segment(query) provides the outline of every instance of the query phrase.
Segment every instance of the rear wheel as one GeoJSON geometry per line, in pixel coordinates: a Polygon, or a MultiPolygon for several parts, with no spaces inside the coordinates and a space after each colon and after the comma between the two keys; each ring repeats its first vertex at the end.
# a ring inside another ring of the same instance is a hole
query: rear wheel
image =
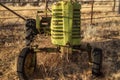
{"type": "Polygon", "coordinates": [[[33,40],[34,36],[38,34],[38,32],[36,28],[36,20],[34,19],[27,19],[26,22],[26,39],[25,37],[26,41],[26,46],[29,46],[30,44],[33,40]]]}
{"type": "Polygon", "coordinates": [[[32,49],[28,48],[24,48],[21,52],[18,58],[17,67],[17,72],[20,79],[21,80],[29,80],[32,75],[33,77],[34,70],[35,72],[36,64],[36,55],[32,49]]]}
{"type": "Polygon", "coordinates": [[[92,74],[96,76],[100,76],[101,75],[102,61],[102,50],[98,48],[95,48],[92,53],[92,65],[93,63],[92,68],[92,74]]]}

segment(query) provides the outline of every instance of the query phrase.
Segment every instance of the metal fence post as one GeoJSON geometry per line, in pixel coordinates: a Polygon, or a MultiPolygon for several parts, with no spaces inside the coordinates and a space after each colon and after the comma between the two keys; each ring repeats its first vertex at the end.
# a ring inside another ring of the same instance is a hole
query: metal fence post
{"type": "Polygon", "coordinates": [[[92,0],[91,9],[91,26],[93,23],[93,18],[94,10],[93,12],[94,8],[93,10],[94,6],[94,0],[92,0]]]}
{"type": "Polygon", "coordinates": [[[116,2],[116,0],[114,0],[114,4],[112,10],[114,12],[115,12],[116,2]]]}
{"type": "Polygon", "coordinates": [[[120,13],[120,0],[119,1],[118,12],[119,15],[120,13]]]}

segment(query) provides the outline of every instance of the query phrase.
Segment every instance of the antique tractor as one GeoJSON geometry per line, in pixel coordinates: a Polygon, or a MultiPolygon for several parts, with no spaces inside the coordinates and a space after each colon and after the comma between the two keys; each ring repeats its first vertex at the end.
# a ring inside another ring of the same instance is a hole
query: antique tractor
{"type": "Polygon", "coordinates": [[[65,0],[67,1],[59,1],[53,4],[52,7],[52,15],[48,15],[50,14],[47,12],[47,1],[46,3],[46,7],[45,11],[37,11],[37,14],[36,19],[26,19],[26,46],[20,53],[18,58],[17,67],[17,72],[20,78],[20,79],[29,80],[29,76],[32,76],[36,68],[36,55],[37,51],[35,50],[37,47],[36,48],[31,45],[31,43],[34,39],[34,35],[35,36],[39,34],[50,34],[52,43],[53,45],[57,46],[57,49],[60,53],[67,54],[73,53],[79,51],[77,52],[84,50],[88,52],[89,60],[92,64],[92,74],[96,76],[97,76],[101,75],[102,61],[102,50],[98,48],[92,48],[89,44],[84,48],[81,47],[81,38],[82,40],[81,33],[81,11],[80,13],[81,6],[77,1],[67,0],[69,1],[65,0]]]}

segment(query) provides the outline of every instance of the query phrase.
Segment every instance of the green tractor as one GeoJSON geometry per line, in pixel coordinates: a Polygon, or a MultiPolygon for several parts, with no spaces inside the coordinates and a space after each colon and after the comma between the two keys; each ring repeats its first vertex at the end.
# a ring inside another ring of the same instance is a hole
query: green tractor
{"type": "Polygon", "coordinates": [[[36,54],[38,50],[36,50],[37,48],[38,47],[34,48],[31,44],[31,43],[34,39],[35,36],[39,34],[50,34],[52,43],[53,45],[57,46],[58,53],[59,52],[64,54],[68,54],[73,53],[74,55],[74,52],[78,51],[78,52],[83,50],[87,51],[89,56],[89,60],[92,64],[92,74],[96,76],[100,76],[101,75],[102,61],[102,50],[98,48],[94,48],[94,50],[89,44],[83,49],[81,46],[81,39],[82,41],[81,32],[81,11],[80,13],[81,5],[76,1],[69,0],[63,1],[62,0],[57,2],[53,4],[52,5],[52,10],[48,9],[47,2],[46,0],[45,4],[46,2],[46,7],[45,11],[37,11],[37,14],[36,19],[26,19],[26,47],[24,48],[23,49],[19,55],[17,65],[17,72],[20,79],[29,80],[29,76],[32,76],[36,68],[36,54]]]}

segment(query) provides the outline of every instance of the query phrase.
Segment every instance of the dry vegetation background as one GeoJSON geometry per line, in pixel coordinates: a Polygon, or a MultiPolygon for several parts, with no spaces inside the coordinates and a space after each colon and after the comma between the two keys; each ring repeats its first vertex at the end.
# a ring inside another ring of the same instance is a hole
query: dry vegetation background
{"type": "MultiPolygon", "coordinates": [[[[38,53],[37,70],[33,76],[34,80],[120,80],[120,17],[109,17],[109,18],[106,16],[120,16],[116,13],[118,12],[108,12],[106,11],[111,11],[112,7],[102,7],[103,5],[106,6],[110,6],[114,3],[95,3],[95,6],[99,6],[100,7],[95,7],[94,12],[94,18],[101,17],[106,17],[104,18],[98,19],[94,19],[93,21],[94,25],[90,25],[90,20],[86,20],[82,20],[81,29],[82,27],[82,33],[84,36],[82,43],[89,43],[94,47],[98,47],[102,49],[103,51],[103,66],[102,70],[104,75],[102,78],[95,78],[93,79],[91,76],[91,67],[88,63],[87,54],[84,52],[80,52],[85,54],[75,54],[72,56],[72,60],[68,63],[60,58],[59,54],[46,54],[47,52],[38,53]]],[[[7,19],[2,23],[4,19],[0,19],[0,80],[18,80],[18,78],[16,72],[16,68],[15,63],[16,65],[16,59],[23,47],[25,47],[25,42],[24,40],[25,36],[24,25],[24,21],[23,21],[18,18],[14,19],[7,19]],[[20,23],[20,25],[14,24],[16,23],[20,23]]],[[[36,38],[36,42],[35,43],[39,45],[40,48],[48,47],[50,48],[55,47],[51,44],[49,36],[38,35],[36,38]]],[[[10,8],[17,10],[18,13],[25,16],[29,16],[34,15],[33,17],[35,17],[35,10],[27,11],[19,11],[19,9],[29,9],[27,8],[41,9],[37,7],[32,7],[28,6],[24,7],[11,7],[10,5],[10,8]]],[[[86,18],[90,18],[90,8],[82,8],[82,13],[89,13],[87,14],[81,14],[82,18],[82,19],[86,18]]],[[[8,12],[7,11],[4,15],[3,13],[5,12],[0,12],[0,18],[4,18],[15,17],[14,15],[8,12]]],[[[89,4],[85,4],[81,7],[90,6],[89,4]]],[[[1,6],[0,10],[4,10],[1,6]]]]}

